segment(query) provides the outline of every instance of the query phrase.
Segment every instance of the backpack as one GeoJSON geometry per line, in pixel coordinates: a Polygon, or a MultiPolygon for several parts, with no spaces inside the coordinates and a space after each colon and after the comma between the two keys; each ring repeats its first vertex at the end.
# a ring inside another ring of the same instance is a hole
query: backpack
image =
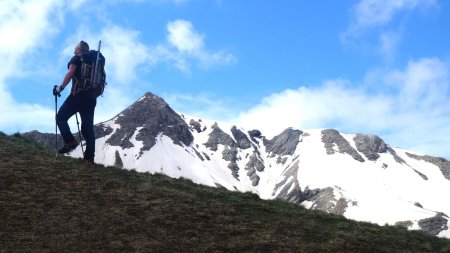
{"type": "Polygon", "coordinates": [[[104,91],[105,86],[107,85],[106,80],[106,74],[104,69],[105,65],[105,58],[100,51],[101,41],[99,41],[98,51],[92,50],[86,52],[81,55],[81,83],[82,89],[88,97],[92,98],[96,98],[102,95],[104,91]]]}

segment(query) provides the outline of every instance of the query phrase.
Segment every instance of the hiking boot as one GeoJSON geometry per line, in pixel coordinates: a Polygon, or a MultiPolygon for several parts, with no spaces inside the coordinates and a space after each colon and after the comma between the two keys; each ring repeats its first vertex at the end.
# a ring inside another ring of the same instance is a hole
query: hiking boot
{"type": "Polygon", "coordinates": [[[79,158],[80,161],[86,164],[95,164],[94,159],[79,158]]]}
{"type": "Polygon", "coordinates": [[[65,144],[60,148],[58,149],[58,153],[61,154],[63,154],[68,153],[72,151],[78,146],[78,142],[75,140],[74,140],[70,142],[65,144]]]}

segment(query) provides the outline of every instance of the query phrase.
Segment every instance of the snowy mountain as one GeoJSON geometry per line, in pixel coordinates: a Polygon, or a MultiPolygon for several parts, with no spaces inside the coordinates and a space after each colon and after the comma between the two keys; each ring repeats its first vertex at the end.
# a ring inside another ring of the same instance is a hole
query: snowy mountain
{"type": "MultiPolygon", "coordinates": [[[[450,238],[450,202],[446,196],[450,191],[450,162],[444,159],[417,154],[391,146],[375,135],[347,134],[331,129],[289,129],[268,140],[261,131],[254,129],[243,129],[235,126],[176,113],[163,99],[148,92],[143,97],[112,119],[96,125],[96,163],[118,166],[142,172],[161,173],[177,178],[182,177],[188,178],[197,183],[231,190],[255,192],[263,199],[281,198],[310,208],[342,215],[348,218],[380,224],[398,225],[423,230],[434,235],[450,238]]],[[[74,157],[82,157],[81,146],[69,154],[74,157]]],[[[38,133],[34,132],[27,134],[44,142],[38,133]]]]}

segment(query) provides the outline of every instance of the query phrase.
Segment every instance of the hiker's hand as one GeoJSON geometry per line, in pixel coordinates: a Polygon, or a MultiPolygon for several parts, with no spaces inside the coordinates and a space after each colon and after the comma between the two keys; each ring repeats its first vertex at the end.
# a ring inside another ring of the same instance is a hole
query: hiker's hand
{"type": "Polygon", "coordinates": [[[55,85],[53,89],[53,95],[56,96],[56,95],[60,96],[60,94],[63,90],[62,86],[55,85]]]}

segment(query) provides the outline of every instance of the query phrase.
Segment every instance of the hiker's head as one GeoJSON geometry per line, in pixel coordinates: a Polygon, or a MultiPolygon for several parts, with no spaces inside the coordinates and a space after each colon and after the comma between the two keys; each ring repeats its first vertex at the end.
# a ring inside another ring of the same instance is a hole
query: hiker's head
{"type": "Polygon", "coordinates": [[[80,41],[75,48],[74,53],[76,55],[80,55],[85,52],[88,52],[89,51],[89,47],[88,43],[84,42],[85,41],[80,41]]]}

